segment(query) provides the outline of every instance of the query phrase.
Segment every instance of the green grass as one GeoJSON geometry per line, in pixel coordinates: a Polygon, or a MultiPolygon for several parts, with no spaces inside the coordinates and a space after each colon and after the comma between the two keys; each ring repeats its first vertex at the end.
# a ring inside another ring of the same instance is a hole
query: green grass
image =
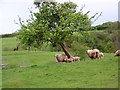
{"type": "Polygon", "coordinates": [[[6,51],[8,52],[3,52],[3,63],[8,64],[9,64],[2,72],[3,77],[2,80],[3,80],[2,85],[3,83],[3,88],[117,88],[118,86],[118,59],[111,54],[106,53],[104,59],[96,60],[90,60],[86,59],[85,61],[76,62],[72,63],[58,63],[60,64],[55,63],[55,59],[54,55],[59,52],[44,52],[36,51],[38,52],[33,51],[27,52],[29,51],[22,51],[16,52],[6,51]],[[22,65],[26,67],[23,68],[19,67],[22,65]]]}
{"type": "Polygon", "coordinates": [[[13,48],[15,48],[17,43],[16,38],[3,38],[2,43],[2,63],[5,64],[9,64],[3,69],[2,70],[2,87],[5,88],[117,88],[118,86],[118,57],[114,57],[113,53],[105,53],[105,57],[103,59],[95,60],[91,60],[87,58],[84,60],[79,62],[69,63],[59,63],[59,64],[55,62],[55,54],[61,53],[63,52],[53,52],[33,51],[23,51],[25,50],[17,51],[13,51],[13,48]]]}
{"type": "Polygon", "coordinates": [[[5,51],[13,51],[14,47],[15,49],[18,43],[18,40],[17,42],[16,37],[11,37],[13,38],[2,38],[2,50],[5,51]]]}

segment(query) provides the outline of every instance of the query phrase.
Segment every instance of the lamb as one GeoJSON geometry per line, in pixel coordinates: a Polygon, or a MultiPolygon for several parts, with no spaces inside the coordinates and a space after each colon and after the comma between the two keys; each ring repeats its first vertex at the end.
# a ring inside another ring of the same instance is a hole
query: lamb
{"type": "Polygon", "coordinates": [[[115,56],[120,56],[120,50],[118,50],[115,52],[115,56]]]}
{"type": "Polygon", "coordinates": [[[69,58],[68,59],[67,57],[66,62],[73,62],[75,60],[71,57],[69,58]]]}
{"type": "Polygon", "coordinates": [[[73,61],[73,62],[78,61],[80,61],[80,57],[73,57],[72,55],[73,61]]]}

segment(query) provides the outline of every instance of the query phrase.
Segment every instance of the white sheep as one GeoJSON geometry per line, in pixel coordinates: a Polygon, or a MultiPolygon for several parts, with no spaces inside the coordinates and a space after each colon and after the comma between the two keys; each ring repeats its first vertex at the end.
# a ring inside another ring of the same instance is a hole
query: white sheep
{"type": "Polygon", "coordinates": [[[96,51],[92,50],[87,50],[86,53],[91,59],[96,59],[96,51]]]}
{"type": "Polygon", "coordinates": [[[76,61],[80,61],[80,57],[73,57],[72,55],[73,61],[73,62],[76,61]]]}
{"type": "Polygon", "coordinates": [[[101,58],[104,57],[104,54],[97,49],[92,49],[94,50],[87,50],[86,53],[91,59],[101,58]]]}
{"type": "Polygon", "coordinates": [[[105,57],[104,56],[103,52],[99,52],[98,57],[99,58],[105,57]]]}
{"type": "Polygon", "coordinates": [[[115,56],[120,56],[120,50],[118,50],[115,52],[115,56]]]}

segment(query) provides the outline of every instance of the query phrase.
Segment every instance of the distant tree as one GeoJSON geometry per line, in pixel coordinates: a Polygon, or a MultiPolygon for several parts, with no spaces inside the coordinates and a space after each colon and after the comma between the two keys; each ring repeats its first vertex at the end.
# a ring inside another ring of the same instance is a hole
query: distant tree
{"type": "Polygon", "coordinates": [[[65,42],[69,41],[69,39],[74,33],[75,32],[79,32],[85,30],[89,30],[91,26],[91,19],[95,17],[89,18],[88,17],[88,12],[84,14],[82,11],[77,11],[77,5],[74,3],[70,2],[60,3],[62,4],[55,2],[38,2],[40,3],[35,3],[37,8],[39,9],[39,12],[33,13],[30,10],[31,14],[31,19],[25,21],[28,23],[24,24],[20,19],[21,24],[21,28],[19,31],[18,39],[19,39],[21,43],[29,47],[33,46],[38,47],[43,43],[45,42],[49,42],[51,43],[53,47],[57,45],[60,45],[64,52],[67,56],[69,59],[71,56],[66,47],[66,46],[65,42]]]}
{"type": "Polygon", "coordinates": [[[99,30],[107,30],[105,29],[113,30],[117,30],[119,26],[119,23],[117,22],[106,22],[100,25],[95,26],[96,29],[99,30]]]}
{"type": "Polygon", "coordinates": [[[103,30],[107,29],[111,26],[112,22],[106,22],[100,25],[97,25],[96,28],[98,30],[103,30]]]}
{"type": "Polygon", "coordinates": [[[7,34],[2,34],[1,33],[0,38],[6,38],[18,36],[17,35],[16,31],[15,33],[7,34]]]}

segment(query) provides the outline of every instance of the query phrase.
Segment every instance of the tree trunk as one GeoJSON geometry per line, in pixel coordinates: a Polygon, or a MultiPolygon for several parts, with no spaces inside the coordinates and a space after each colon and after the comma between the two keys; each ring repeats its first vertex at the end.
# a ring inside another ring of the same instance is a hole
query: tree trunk
{"type": "Polygon", "coordinates": [[[65,54],[69,59],[71,56],[68,51],[64,43],[61,43],[60,45],[62,48],[65,54]]]}

